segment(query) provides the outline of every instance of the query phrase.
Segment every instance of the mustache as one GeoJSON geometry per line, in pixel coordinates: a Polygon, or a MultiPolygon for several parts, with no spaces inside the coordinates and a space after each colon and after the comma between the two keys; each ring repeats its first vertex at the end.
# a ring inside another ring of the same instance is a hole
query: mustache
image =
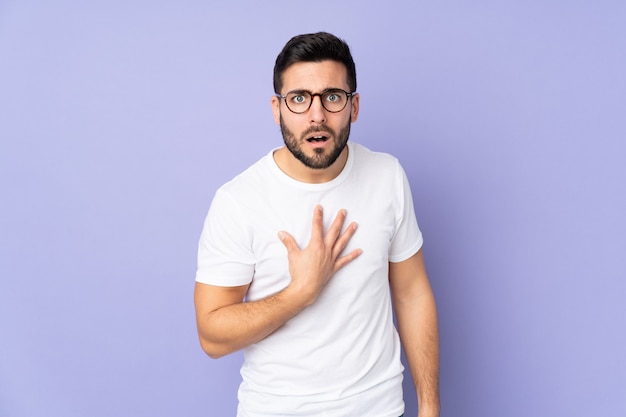
{"type": "Polygon", "coordinates": [[[308,135],[316,133],[326,133],[333,136],[336,136],[334,130],[325,125],[322,125],[318,126],[314,126],[309,128],[302,133],[301,137],[309,136],[308,135]]]}

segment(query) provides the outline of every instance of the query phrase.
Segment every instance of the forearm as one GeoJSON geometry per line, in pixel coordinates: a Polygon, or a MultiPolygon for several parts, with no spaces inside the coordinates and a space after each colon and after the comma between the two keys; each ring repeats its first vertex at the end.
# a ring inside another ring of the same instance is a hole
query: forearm
{"type": "Polygon", "coordinates": [[[215,309],[197,317],[198,332],[202,348],[211,357],[218,358],[246,347],[263,339],[271,334],[306,307],[298,298],[291,295],[292,290],[288,287],[284,290],[271,296],[257,301],[232,303],[215,309]]]}
{"type": "Polygon", "coordinates": [[[440,403],[439,398],[439,341],[435,300],[432,291],[419,296],[411,302],[404,302],[400,301],[396,307],[399,331],[417,394],[419,406],[419,417],[439,416],[440,403]]]}

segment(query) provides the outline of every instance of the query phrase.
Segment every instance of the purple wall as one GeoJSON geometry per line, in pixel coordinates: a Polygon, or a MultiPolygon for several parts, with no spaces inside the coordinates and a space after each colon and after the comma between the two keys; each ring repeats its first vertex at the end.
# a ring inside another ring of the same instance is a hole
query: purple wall
{"type": "MultiPolygon", "coordinates": [[[[217,5],[202,1],[164,2],[2,1],[0,8],[0,416],[234,416],[240,355],[214,361],[203,355],[197,342],[192,301],[196,245],[208,205],[217,187],[282,142],[269,107],[273,61],[283,44],[295,33],[329,30],[350,42],[357,62],[362,110],[351,139],[400,157],[413,184],[418,219],[425,234],[427,262],[439,305],[442,353],[441,385],[444,416],[626,416],[626,219],[626,5],[623,1],[417,2],[412,6],[370,1],[239,2],[217,5]]],[[[407,384],[407,416],[416,415],[415,398],[407,384]]]]}

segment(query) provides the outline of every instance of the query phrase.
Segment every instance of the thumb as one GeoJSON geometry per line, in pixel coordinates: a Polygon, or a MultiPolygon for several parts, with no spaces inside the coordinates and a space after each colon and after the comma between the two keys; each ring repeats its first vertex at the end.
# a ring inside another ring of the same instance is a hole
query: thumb
{"type": "Polygon", "coordinates": [[[286,248],[288,252],[291,252],[295,250],[299,250],[299,248],[293,236],[288,233],[284,231],[280,231],[278,234],[278,237],[286,248]]]}

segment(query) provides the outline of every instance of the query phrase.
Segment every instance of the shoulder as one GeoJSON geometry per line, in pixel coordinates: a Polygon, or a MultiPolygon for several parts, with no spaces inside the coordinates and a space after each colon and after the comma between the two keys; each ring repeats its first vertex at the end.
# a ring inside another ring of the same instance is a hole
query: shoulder
{"type": "Polygon", "coordinates": [[[372,175],[380,179],[386,179],[402,177],[404,175],[404,171],[398,159],[393,155],[384,152],[374,151],[358,143],[352,143],[350,148],[354,153],[354,159],[355,169],[363,175],[372,175]]]}
{"type": "Polygon", "coordinates": [[[255,194],[260,189],[262,185],[267,184],[269,179],[272,175],[272,171],[270,162],[271,152],[261,158],[256,162],[229,181],[225,183],[218,189],[217,194],[227,194],[233,197],[255,194]]]}
{"type": "Polygon", "coordinates": [[[352,142],[351,145],[351,149],[355,154],[355,161],[360,162],[358,163],[372,164],[389,167],[390,168],[399,167],[400,163],[396,157],[388,153],[378,151],[374,151],[361,144],[352,142]]]}

